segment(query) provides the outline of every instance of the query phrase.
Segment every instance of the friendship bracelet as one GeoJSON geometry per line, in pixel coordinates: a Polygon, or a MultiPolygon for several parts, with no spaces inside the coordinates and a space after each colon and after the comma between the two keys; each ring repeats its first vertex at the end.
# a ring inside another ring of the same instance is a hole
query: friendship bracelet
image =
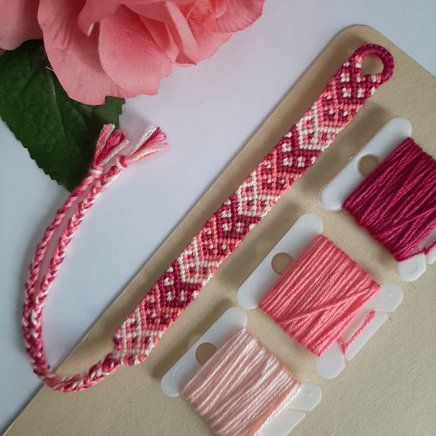
{"type": "MultiPolygon", "coordinates": [[[[84,373],[69,377],[58,376],[47,364],[41,338],[41,319],[42,307],[50,284],[60,264],[55,260],[50,267],[54,273],[49,273],[42,281],[42,290],[36,291],[40,263],[45,254],[46,245],[52,236],[50,229],[39,248],[30,272],[23,315],[23,322],[26,347],[35,372],[47,384],[55,389],[69,392],[83,390],[97,383],[121,365],[133,365],[144,361],[167,329],[197,296],[201,289],[215,273],[219,266],[238,246],[248,233],[267,213],[298,177],[311,167],[319,156],[334,140],[339,132],[347,125],[380,85],[389,80],[393,73],[394,63],[391,54],[381,46],[370,44],[359,47],[341,67],[312,106],[290,130],[230,197],[225,201],[146,295],[143,300],[115,333],[113,350],[102,360],[84,373]],[[383,72],[376,74],[362,74],[362,60],[368,56],[376,56],[383,62],[383,72]]],[[[70,237],[69,230],[56,258],[62,260],[70,237]]],[[[56,227],[66,213],[62,212],[55,220],[56,227]]],[[[77,198],[85,190],[79,187],[79,194],[72,194],[77,198]]],[[[92,195],[84,207],[96,199],[92,195]]],[[[87,187],[91,184],[86,178],[83,184],[87,187]]],[[[92,170],[88,178],[94,177],[92,170]]]]}

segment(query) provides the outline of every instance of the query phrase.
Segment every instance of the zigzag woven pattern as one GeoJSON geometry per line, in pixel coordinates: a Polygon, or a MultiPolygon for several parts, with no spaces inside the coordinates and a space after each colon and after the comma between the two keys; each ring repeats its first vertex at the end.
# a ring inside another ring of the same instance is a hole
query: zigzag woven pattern
{"type": "Polygon", "coordinates": [[[242,184],[221,206],[192,240],[189,245],[171,265],[119,329],[114,337],[115,349],[112,355],[124,365],[133,365],[145,360],[166,330],[196,297],[202,288],[214,274],[219,266],[237,247],[251,229],[261,220],[284,193],[316,160],[321,153],[332,143],[339,132],[346,126],[379,86],[390,78],[393,72],[393,58],[384,48],[376,45],[366,45],[359,48],[342,66],[313,105],[279,142],[242,184]],[[383,72],[379,74],[361,75],[363,58],[369,55],[378,56],[383,63],[383,72]]]}

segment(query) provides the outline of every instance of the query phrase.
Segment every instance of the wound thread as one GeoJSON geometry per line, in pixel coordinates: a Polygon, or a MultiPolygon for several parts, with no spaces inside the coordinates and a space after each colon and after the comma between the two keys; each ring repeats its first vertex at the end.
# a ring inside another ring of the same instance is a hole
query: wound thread
{"type": "MultiPolygon", "coordinates": [[[[379,291],[380,287],[373,279],[341,250],[323,235],[319,235],[312,242],[288,268],[268,292],[260,303],[260,308],[269,316],[289,335],[314,354],[321,356],[334,342],[339,341],[344,354],[350,344],[357,338],[355,334],[347,343],[343,342],[341,335],[346,327],[350,324],[364,304],[379,291]]],[[[372,318],[371,312],[365,321],[366,325],[372,318]]]]}
{"type": "Polygon", "coordinates": [[[397,261],[403,261],[419,253],[428,252],[436,243],[435,241],[428,247],[423,247],[424,241],[436,227],[436,163],[434,159],[420,148],[412,138],[408,138],[389,155],[357,188],[346,200],[343,207],[355,220],[358,225],[365,228],[371,235],[375,239],[385,247],[397,261]]]}
{"type": "Polygon", "coordinates": [[[181,394],[184,399],[204,418],[216,435],[223,436],[248,435],[254,435],[273,417],[277,415],[299,392],[300,384],[275,357],[244,329],[236,334],[210,358],[184,387],[181,394]]]}

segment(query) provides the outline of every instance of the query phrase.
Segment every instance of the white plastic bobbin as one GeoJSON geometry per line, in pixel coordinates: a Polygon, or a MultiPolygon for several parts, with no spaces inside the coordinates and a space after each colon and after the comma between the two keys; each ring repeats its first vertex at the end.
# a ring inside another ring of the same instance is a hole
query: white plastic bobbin
{"type": "MultiPolygon", "coordinates": [[[[189,380],[197,372],[201,365],[197,362],[196,356],[196,352],[199,346],[205,343],[213,344],[217,349],[221,347],[235,334],[240,330],[246,327],[247,319],[245,312],[238,308],[234,307],[227,310],[196,342],[176,363],[163,377],[161,381],[161,387],[163,391],[167,396],[174,397],[179,396],[184,386],[189,380]]],[[[318,386],[308,383],[301,385],[298,395],[284,407],[280,413],[273,417],[262,427],[260,434],[263,436],[284,436],[290,433],[305,417],[305,412],[312,410],[318,405],[322,397],[322,393],[318,386]]]]}
{"type": "MultiPolygon", "coordinates": [[[[316,359],[316,369],[320,376],[326,379],[332,379],[339,375],[345,367],[345,362],[351,360],[362,348],[389,317],[387,313],[395,311],[403,301],[403,292],[400,286],[393,283],[382,284],[380,291],[369,300],[360,310],[353,321],[343,332],[341,339],[346,342],[359,328],[369,312],[376,311],[375,316],[353,343],[349,345],[344,355],[338,342],[334,343],[325,353],[316,359]]],[[[311,243],[314,238],[322,233],[323,225],[321,218],[313,214],[306,214],[299,218],[291,228],[241,286],[237,295],[239,303],[246,309],[253,309],[257,307],[266,293],[280,276],[272,268],[271,263],[274,256],[280,253],[287,253],[294,259],[311,243]]]]}
{"type": "MultiPolygon", "coordinates": [[[[359,171],[359,164],[362,159],[367,156],[373,156],[378,159],[379,164],[383,160],[398,146],[407,138],[411,136],[412,128],[410,123],[407,119],[401,118],[394,118],[387,123],[348,163],[320,192],[320,201],[327,210],[336,211],[341,210],[345,201],[352,192],[362,183],[365,178],[359,171]]],[[[436,259],[436,247],[426,254],[421,253],[411,258],[401,262],[397,262],[397,271],[402,280],[413,281],[420,277],[426,270],[426,264],[432,264],[436,259]]],[[[429,246],[436,238],[436,230],[424,242],[424,246],[429,246]]]]}

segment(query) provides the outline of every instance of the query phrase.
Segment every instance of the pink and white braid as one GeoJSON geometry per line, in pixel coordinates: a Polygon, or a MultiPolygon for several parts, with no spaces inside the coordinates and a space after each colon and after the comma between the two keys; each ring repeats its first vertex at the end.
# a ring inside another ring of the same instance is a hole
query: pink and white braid
{"type": "Polygon", "coordinates": [[[57,212],[53,221],[47,228],[37,248],[29,269],[29,274],[25,287],[25,296],[22,317],[22,322],[25,347],[35,373],[49,386],[60,391],[81,391],[97,383],[120,366],[120,360],[111,352],[85,372],[71,376],[60,376],[51,368],[46,359],[42,333],[42,318],[44,305],[52,283],[64,260],[67,248],[84,217],[97,198],[119,175],[124,168],[137,161],[151,157],[167,146],[165,134],[158,128],[149,126],[136,145],[130,147],[124,131],[115,131],[115,126],[109,124],[104,126],[97,141],[95,155],[86,177],[57,212]],[[60,235],[48,260],[48,248],[56,232],[60,235]],[[125,155],[120,153],[129,150],[125,155]]]}

